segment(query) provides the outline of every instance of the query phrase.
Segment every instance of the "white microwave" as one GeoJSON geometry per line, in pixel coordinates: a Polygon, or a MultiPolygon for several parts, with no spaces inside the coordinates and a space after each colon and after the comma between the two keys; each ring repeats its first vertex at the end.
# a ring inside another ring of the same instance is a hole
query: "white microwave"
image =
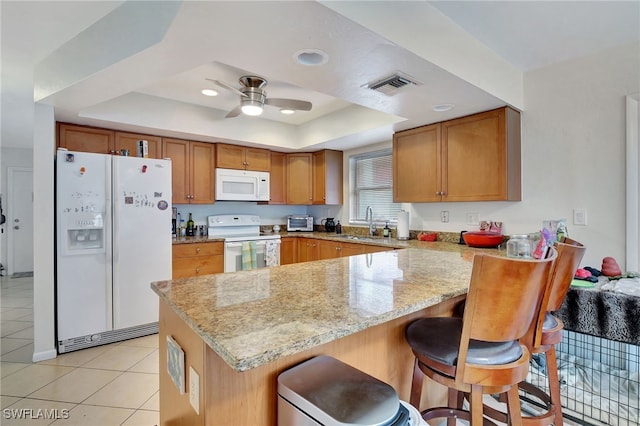
{"type": "Polygon", "coordinates": [[[215,174],[216,200],[223,201],[269,201],[270,195],[270,174],[267,172],[216,168],[215,174]]]}

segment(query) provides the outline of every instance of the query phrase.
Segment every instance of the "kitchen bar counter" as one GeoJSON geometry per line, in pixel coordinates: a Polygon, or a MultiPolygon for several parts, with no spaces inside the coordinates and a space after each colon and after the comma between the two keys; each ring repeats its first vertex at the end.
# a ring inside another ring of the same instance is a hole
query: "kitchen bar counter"
{"type": "MultiPolygon", "coordinates": [[[[279,373],[312,357],[322,354],[332,356],[394,386],[400,398],[408,401],[414,356],[404,341],[404,330],[409,322],[421,317],[451,315],[455,305],[465,297],[470,277],[474,252],[500,253],[493,249],[474,249],[449,243],[429,243],[428,250],[411,248],[225,274],[220,274],[153,283],[152,288],[160,296],[160,388],[161,424],[216,425],[275,425],[277,421],[277,377],[279,373]],[[170,336],[184,351],[184,378],[186,393],[180,392],[167,372],[167,340],[170,336]],[[199,385],[197,398],[191,386],[197,373],[199,385]],[[199,410],[192,409],[195,398],[199,410]]],[[[425,392],[422,406],[433,406],[435,392],[425,392]]]]}
{"type": "Polygon", "coordinates": [[[152,288],[205,342],[235,370],[244,371],[278,359],[412,313],[465,293],[471,271],[471,252],[408,249],[254,270],[153,283],[152,288]]]}

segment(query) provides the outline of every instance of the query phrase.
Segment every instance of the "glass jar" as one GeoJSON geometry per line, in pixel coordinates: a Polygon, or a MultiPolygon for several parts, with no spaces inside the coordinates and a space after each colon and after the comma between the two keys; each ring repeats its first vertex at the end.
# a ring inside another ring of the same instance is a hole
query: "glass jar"
{"type": "Polygon", "coordinates": [[[532,258],[533,245],[528,235],[524,234],[520,234],[516,235],[512,235],[507,242],[507,256],[511,257],[532,258]]]}

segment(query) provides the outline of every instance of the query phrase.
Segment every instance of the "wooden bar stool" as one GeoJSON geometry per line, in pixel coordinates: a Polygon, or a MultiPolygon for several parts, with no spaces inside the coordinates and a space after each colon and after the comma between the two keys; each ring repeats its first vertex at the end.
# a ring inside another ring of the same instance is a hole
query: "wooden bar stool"
{"type": "Polygon", "coordinates": [[[509,424],[522,425],[522,420],[517,385],[526,378],[530,357],[529,350],[517,340],[524,336],[533,320],[538,316],[544,294],[550,281],[550,274],[557,254],[553,249],[550,256],[543,260],[525,260],[479,254],[474,256],[472,273],[463,318],[449,317],[423,318],[410,323],[405,332],[405,337],[415,356],[414,372],[409,402],[419,410],[424,375],[449,388],[448,407],[431,408],[420,412],[425,420],[442,417],[449,417],[448,423],[453,426],[456,418],[468,419],[473,426],[483,423],[483,394],[507,393],[509,424]],[[465,393],[469,395],[470,411],[462,410],[462,398],[465,393]]]}
{"type": "MultiPolygon", "coordinates": [[[[544,405],[544,411],[537,415],[523,416],[523,422],[528,426],[546,426],[552,424],[559,426],[563,426],[559,377],[555,347],[562,339],[563,322],[551,313],[560,309],[569,289],[573,278],[586,250],[582,244],[569,238],[564,238],[562,242],[554,244],[557,251],[557,259],[551,273],[551,281],[542,303],[543,308],[538,317],[532,324],[526,336],[520,340],[529,350],[533,354],[545,355],[549,393],[538,387],[525,381],[519,383],[519,388],[535,398],[544,405]]],[[[485,413],[490,417],[503,422],[506,420],[506,414],[491,407],[485,406],[485,413]]]]}

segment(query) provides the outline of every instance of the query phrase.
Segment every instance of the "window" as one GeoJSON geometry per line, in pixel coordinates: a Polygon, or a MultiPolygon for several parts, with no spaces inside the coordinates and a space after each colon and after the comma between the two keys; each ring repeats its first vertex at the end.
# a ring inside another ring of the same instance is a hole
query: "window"
{"type": "Polygon", "coordinates": [[[371,206],[375,222],[397,220],[397,215],[401,208],[400,203],[393,203],[392,182],[392,157],[391,150],[384,150],[351,157],[350,161],[351,183],[352,193],[350,199],[351,222],[365,221],[367,206],[371,206]]]}

